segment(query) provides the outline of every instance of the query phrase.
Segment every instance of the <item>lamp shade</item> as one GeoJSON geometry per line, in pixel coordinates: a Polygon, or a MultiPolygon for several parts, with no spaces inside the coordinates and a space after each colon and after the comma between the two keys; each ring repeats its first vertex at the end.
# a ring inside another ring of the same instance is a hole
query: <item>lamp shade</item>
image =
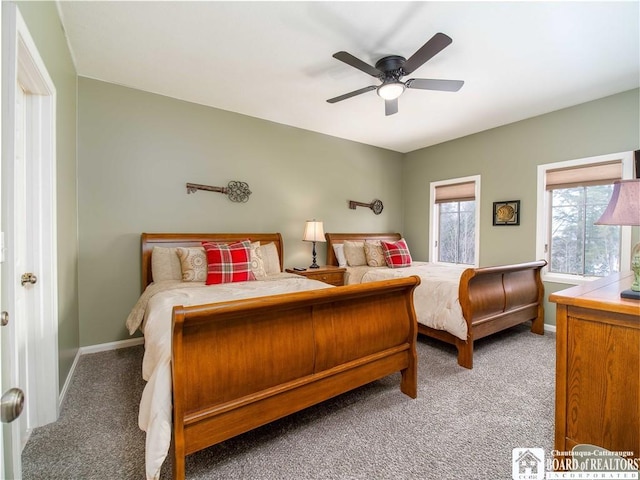
{"type": "Polygon", "coordinates": [[[634,179],[632,180],[622,180],[614,182],[614,189],[609,204],[599,220],[594,223],[597,225],[612,225],[635,226],[640,226],[640,179],[634,179]]]}
{"type": "Polygon", "coordinates": [[[392,100],[397,98],[404,92],[405,86],[402,82],[396,81],[392,81],[390,82],[386,82],[379,86],[377,90],[378,95],[382,98],[386,100],[392,100]]]}
{"type": "Polygon", "coordinates": [[[323,221],[318,221],[313,220],[311,221],[307,221],[305,227],[303,238],[303,241],[320,242],[325,242],[323,227],[323,221]]]}

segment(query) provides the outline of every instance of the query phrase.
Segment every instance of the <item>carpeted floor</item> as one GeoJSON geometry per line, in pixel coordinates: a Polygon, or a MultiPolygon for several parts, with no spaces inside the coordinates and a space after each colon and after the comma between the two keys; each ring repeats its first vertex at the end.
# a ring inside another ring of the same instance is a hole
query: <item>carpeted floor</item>
{"type": "MultiPolygon", "coordinates": [[[[553,447],[555,360],[555,335],[538,336],[530,333],[526,327],[518,327],[477,342],[473,370],[458,367],[453,347],[422,337],[418,340],[419,370],[419,393],[415,401],[399,392],[399,374],[393,375],[190,456],[187,460],[187,480],[242,479],[368,479],[508,480],[512,478],[512,449],[517,448],[544,448],[548,457],[553,447]]],[[[58,422],[34,430],[23,452],[23,479],[69,480],[74,479],[91,480],[144,479],[144,433],[137,428],[138,405],[144,383],[141,377],[142,346],[81,356],[58,422]]],[[[167,459],[162,470],[162,480],[171,478],[171,462],[167,459]]]]}

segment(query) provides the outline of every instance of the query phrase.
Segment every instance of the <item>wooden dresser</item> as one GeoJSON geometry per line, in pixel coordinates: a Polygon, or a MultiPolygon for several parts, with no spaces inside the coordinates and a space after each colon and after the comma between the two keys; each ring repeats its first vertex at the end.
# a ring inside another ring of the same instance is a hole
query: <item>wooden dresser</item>
{"type": "Polygon", "coordinates": [[[615,452],[633,452],[633,457],[640,458],[640,302],[619,298],[620,291],[630,288],[633,276],[632,272],[623,272],[586,284],[567,289],[551,295],[549,300],[557,304],[555,450],[568,451],[577,444],[593,444],[615,452]]]}

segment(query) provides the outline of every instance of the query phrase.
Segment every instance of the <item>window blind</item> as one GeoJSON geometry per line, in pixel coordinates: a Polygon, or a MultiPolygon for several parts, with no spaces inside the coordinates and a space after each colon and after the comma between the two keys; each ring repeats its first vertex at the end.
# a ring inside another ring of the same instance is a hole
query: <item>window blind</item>
{"type": "Polygon", "coordinates": [[[622,160],[615,160],[615,161],[572,167],[546,170],[546,189],[548,190],[598,185],[612,184],[613,182],[622,178],[622,160]]]}
{"type": "Polygon", "coordinates": [[[462,201],[470,201],[475,200],[475,182],[466,182],[460,183],[437,186],[435,190],[435,203],[440,203],[462,201]]]}

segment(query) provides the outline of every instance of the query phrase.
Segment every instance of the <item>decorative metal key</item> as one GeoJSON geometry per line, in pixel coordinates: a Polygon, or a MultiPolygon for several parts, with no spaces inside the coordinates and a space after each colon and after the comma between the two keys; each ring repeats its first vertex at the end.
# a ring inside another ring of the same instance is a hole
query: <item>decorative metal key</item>
{"type": "Polygon", "coordinates": [[[226,187],[218,187],[199,184],[189,183],[186,184],[188,194],[194,193],[198,190],[202,190],[216,192],[226,194],[231,201],[240,203],[244,203],[248,201],[251,192],[247,183],[239,181],[230,181],[226,187]]]}
{"type": "Polygon", "coordinates": [[[378,215],[382,212],[383,208],[383,204],[381,200],[376,199],[370,203],[366,203],[354,201],[349,200],[349,209],[356,209],[356,206],[360,206],[369,207],[374,213],[374,214],[378,215]]]}

